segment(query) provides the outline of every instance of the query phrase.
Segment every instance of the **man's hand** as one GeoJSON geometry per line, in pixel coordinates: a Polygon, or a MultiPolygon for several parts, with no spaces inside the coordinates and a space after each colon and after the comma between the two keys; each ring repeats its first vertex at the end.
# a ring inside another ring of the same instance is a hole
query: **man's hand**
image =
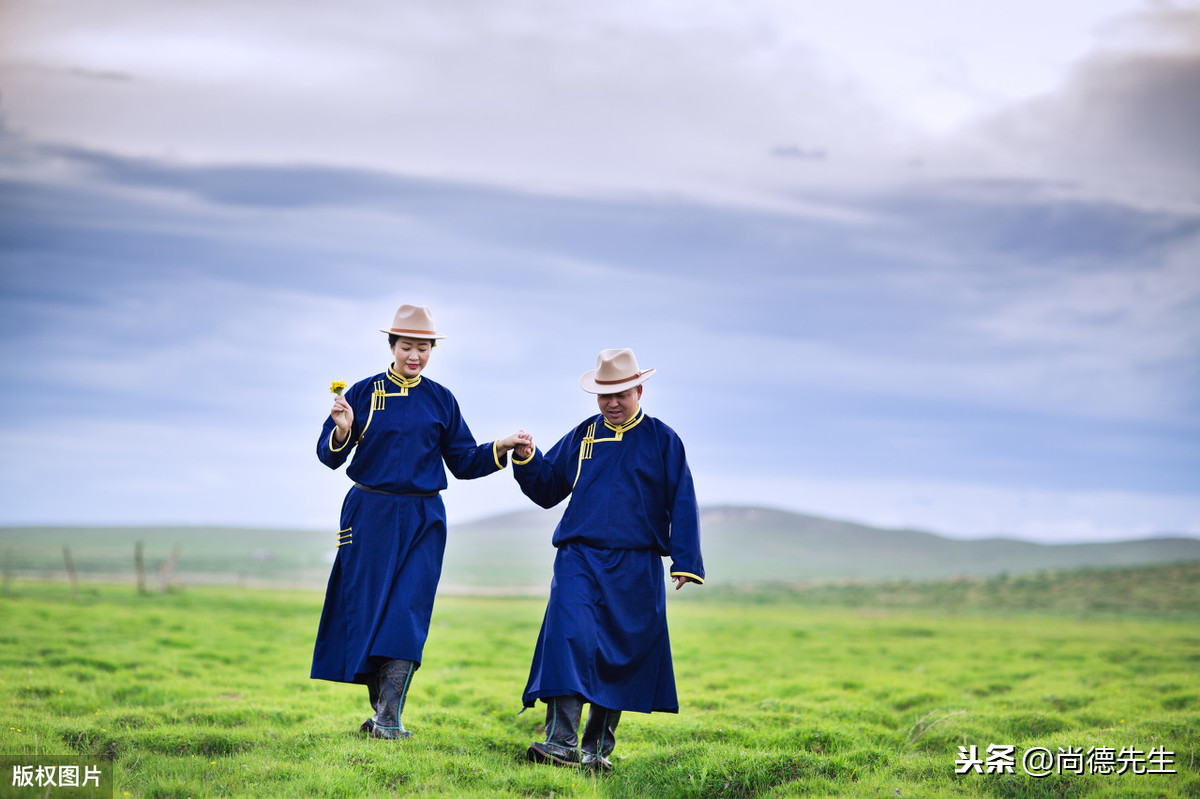
{"type": "Polygon", "coordinates": [[[533,447],[532,437],[523,430],[496,441],[497,451],[501,454],[509,452],[510,450],[514,451],[514,457],[520,460],[526,460],[532,455],[533,447]]]}
{"type": "Polygon", "coordinates": [[[672,580],[676,583],[675,590],[678,590],[682,588],[685,584],[693,582],[699,583],[699,581],[684,575],[673,575],[672,580]]]}
{"type": "Polygon", "coordinates": [[[525,461],[532,457],[534,450],[534,443],[531,435],[522,430],[517,434],[518,440],[514,447],[514,458],[521,461],[525,461]]]}

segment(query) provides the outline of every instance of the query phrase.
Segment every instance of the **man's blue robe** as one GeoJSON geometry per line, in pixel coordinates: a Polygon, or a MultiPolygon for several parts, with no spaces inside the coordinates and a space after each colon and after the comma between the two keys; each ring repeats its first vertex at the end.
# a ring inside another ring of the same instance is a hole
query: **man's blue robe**
{"type": "Polygon", "coordinates": [[[556,443],[544,456],[536,450],[527,462],[514,461],[514,473],[525,495],[547,509],[570,495],[570,502],[551,540],[558,549],[549,600],[523,696],[525,706],[533,706],[538,698],[577,694],[598,705],[615,710],[678,712],[678,707],[665,612],[665,581],[661,557],[672,557],[671,574],[703,580],[697,501],[683,446],[674,430],[639,410],[628,423],[615,428],[600,415],[588,419],[556,443]]]}
{"type": "Polygon", "coordinates": [[[477,445],[450,390],[425,377],[406,378],[390,370],[357,383],[344,394],[355,414],[351,435],[339,448],[333,441],[335,426],[331,416],[326,420],[316,447],[319,460],[335,470],[354,452],[346,473],[355,483],[344,499],[337,538],[337,555],[331,571],[313,657],[311,678],[343,682],[364,682],[383,660],[402,659],[421,662],[446,544],[446,511],[438,493],[449,485],[443,462],[458,479],[474,479],[503,468],[506,457],[497,456],[494,443],[477,445]]]}

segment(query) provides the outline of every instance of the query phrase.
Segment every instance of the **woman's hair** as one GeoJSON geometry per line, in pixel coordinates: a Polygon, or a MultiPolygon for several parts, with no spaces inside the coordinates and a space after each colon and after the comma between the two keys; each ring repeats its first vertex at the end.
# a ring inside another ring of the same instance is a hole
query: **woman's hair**
{"type": "MultiPolygon", "coordinates": [[[[395,344],[401,336],[394,334],[388,334],[388,341],[389,349],[394,349],[395,344]]],[[[412,339],[415,340],[428,340],[430,343],[432,348],[437,346],[437,341],[433,339],[412,339]]],[[[410,336],[405,338],[411,338],[410,336]]]]}

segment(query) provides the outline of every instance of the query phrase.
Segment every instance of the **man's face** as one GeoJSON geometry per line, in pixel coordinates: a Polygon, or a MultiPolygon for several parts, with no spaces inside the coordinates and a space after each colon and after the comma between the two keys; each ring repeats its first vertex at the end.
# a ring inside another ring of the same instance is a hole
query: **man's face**
{"type": "Polygon", "coordinates": [[[632,419],[637,410],[642,392],[642,386],[638,386],[616,394],[601,394],[597,396],[599,409],[609,424],[619,427],[632,419]]]}
{"type": "Polygon", "coordinates": [[[397,339],[392,349],[394,357],[394,367],[396,372],[407,378],[413,378],[420,374],[428,361],[432,347],[432,341],[423,339],[411,339],[402,337],[397,339]]]}

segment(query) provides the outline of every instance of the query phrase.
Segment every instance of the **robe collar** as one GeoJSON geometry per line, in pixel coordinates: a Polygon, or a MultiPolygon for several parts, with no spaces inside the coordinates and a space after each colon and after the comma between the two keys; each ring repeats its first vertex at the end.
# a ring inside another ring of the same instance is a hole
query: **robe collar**
{"type": "Polygon", "coordinates": [[[605,417],[604,423],[607,428],[619,434],[626,432],[634,427],[642,421],[645,416],[644,412],[639,405],[631,419],[625,423],[619,426],[613,426],[605,417]]]}
{"type": "Polygon", "coordinates": [[[407,378],[401,375],[394,370],[394,364],[389,364],[387,374],[387,378],[392,382],[404,389],[410,389],[416,387],[421,381],[422,375],[418,374],[415,378],[407,378]]]}

